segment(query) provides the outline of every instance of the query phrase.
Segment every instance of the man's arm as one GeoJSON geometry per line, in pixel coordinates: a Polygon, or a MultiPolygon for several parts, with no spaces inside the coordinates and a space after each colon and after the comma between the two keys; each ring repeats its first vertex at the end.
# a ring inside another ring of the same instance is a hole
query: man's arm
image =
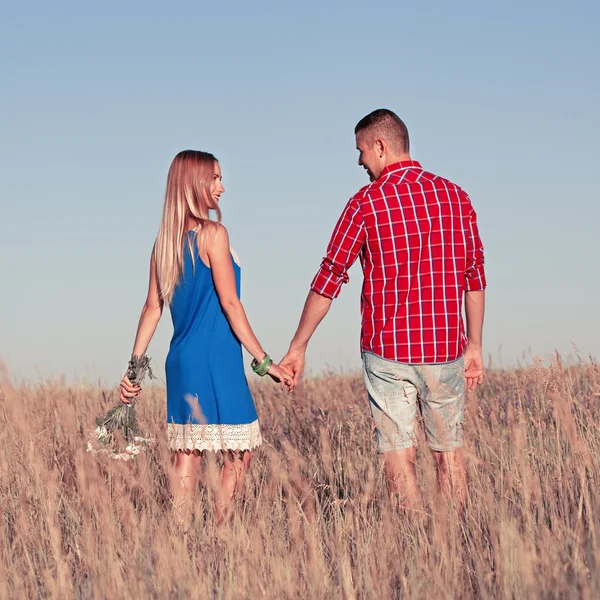
{"type": "Polygon", "coordinates": [[[482,333],[484,317],[485,301],[485,290],[467,291],[465,294],[465,307],[468,345],[465,354],[465,367],[466,389],[470,391],[483,382],[482,333]]]}
{"type": "Polygon", "coordinates": [[[333,299],[338,295],[343,284],[349,281],[348,270],[356,260],[365,240],[365,234],[359,200],[356,195],[347,204],[334,230],[324,259],[311,285],[311,290],[308,294],[298,328],[290,345],[290,349],[280,364],[291,369],[294,375],[294,386],[303,374],[305,363],[305,354],[308,343],[314,332],[329,310],[333,299]]]}
{"type": "Polygon", "coordinates": [[[465,370],[466,390],[470,391],[483,382],[482,333],[484,317],[486,280],[484,266],[484,250],[478,231],[476,214],[467,198],[470,209],[468,217],[467,242],[467,266],[465,274],[465,307],[468,345],[465,354],[465,370]]]}
{"type": "Polygon", "coordinates": [[[282,366],[290,367],[294,375],[294,384],[295,386],[304,372],[305,362],[305,354],[308,343],[314,332],[329,310],[332,303],[332,299],[321,295],[311,290],[308,295],[305,303],[300,322],[287,354],[281,362],[282,366]]]}

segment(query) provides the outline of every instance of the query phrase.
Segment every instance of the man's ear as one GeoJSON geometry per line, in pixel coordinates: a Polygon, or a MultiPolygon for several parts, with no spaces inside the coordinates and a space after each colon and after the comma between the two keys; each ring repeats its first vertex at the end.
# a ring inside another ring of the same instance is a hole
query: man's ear
{"type": "Polygon", "coordinates": [[[379,157],[382,158],[386,151],[386,147],[384,142],[380,139],[376,139],[375,142],[375,149],[379,157]]]}

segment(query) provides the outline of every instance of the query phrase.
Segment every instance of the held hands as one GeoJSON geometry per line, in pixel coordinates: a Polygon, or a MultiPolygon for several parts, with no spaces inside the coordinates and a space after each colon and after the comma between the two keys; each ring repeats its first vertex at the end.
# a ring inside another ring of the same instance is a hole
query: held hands
{"type": "Polygon", "coordinates": [[[293,374],[293,385],[295,388],[303,374],[305,366],[305,349],[297,349],[289,347],[291,348],[280,363],[280,367],[286,368],[293,374]]]}
{"type": "Polygon", "coordinates": [[[483,382],[483,376],[484,368],[481,348],[467,346],[464,357],[465,377],[465,384],[467,393],[473,390],[483,382]]]}
{"type": "Polygon", "coordinates": [[[287,389],[288,392],[292,392],[295,386],[293,374],[288,368],[280,364],[272,363],[267,373],[268,376],[274,381],[281,384],[281,389],[287,389]]]}
{"type": "Polygon", "coordinates": [[[276,382],[281,383],[281,389],[287,388],[288,392],[292,391],[294,387],[293,375],[291,371],[285,367],[273,362],[269,355],[263,352],[261,361],[255,355],[255,357],[250,365],[254,373],[261,377],[268,375],[276,382]]]}

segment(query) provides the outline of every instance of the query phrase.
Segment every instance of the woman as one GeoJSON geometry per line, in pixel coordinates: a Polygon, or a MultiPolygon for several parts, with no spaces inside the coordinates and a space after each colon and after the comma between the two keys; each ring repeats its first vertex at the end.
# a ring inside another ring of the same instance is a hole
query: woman
{"type": "MultiPolygon", "coordinates": [[[[164,302],[170,307],[174,331],[166,362],[167,394],[167,437],[173,456],[174,473],[171,479],[171,489],[176,508],[182,507],[187,493],[193,492],[202,451],[222,451],[223,463],[220,492],[216,504],[219,521],[241,484],[253,450],[262,443],[256,412],[243,369],[241,345],[254,357],[253,370],[261,376],[267,374],[291,391],[294,385],[291,372],[273,363],[263,349],[253,332],[239,298],[240,284],[240,268],[236,255],[230,248],[227,230],[221,224],[220,197],[223,192],[220,166],[214,155],[204,152],[188,150],[179,153],[174,159],[169,170],[162,222],[151,257],[148,295],[141,314],[133,351],[133,355],[144,355],[162,314],[164,302]],[[216,212],[217,221],[209,218],[209,210],[216,212]]],[[[127,404],[141,390],[124,377],[121,383],[121,400],[127,404]]]]}

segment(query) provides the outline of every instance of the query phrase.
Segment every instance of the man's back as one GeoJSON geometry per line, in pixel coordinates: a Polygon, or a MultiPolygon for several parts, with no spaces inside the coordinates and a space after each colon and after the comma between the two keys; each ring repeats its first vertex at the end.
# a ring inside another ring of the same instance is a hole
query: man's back
{"type": "Polygon", "coordinates": [[[423,170],[417,161],[405,161],[388,166],[376,180],[361,190],[349,202],[336,228],[325,258],[313,284],[314,291],[335,297],[342,283],[347,280],[347,270],[359,253],[364,273],[364,281],[361,302],[363,321],[361,341],[362,349],[390,360],[415,364],[447,362],[457,359],[464,353],[466,341],[462,316],[462,299],[464,291],[484,289],[483,248],[478,234],[475,213],[467,194],[452,182],[423,170]]]}

